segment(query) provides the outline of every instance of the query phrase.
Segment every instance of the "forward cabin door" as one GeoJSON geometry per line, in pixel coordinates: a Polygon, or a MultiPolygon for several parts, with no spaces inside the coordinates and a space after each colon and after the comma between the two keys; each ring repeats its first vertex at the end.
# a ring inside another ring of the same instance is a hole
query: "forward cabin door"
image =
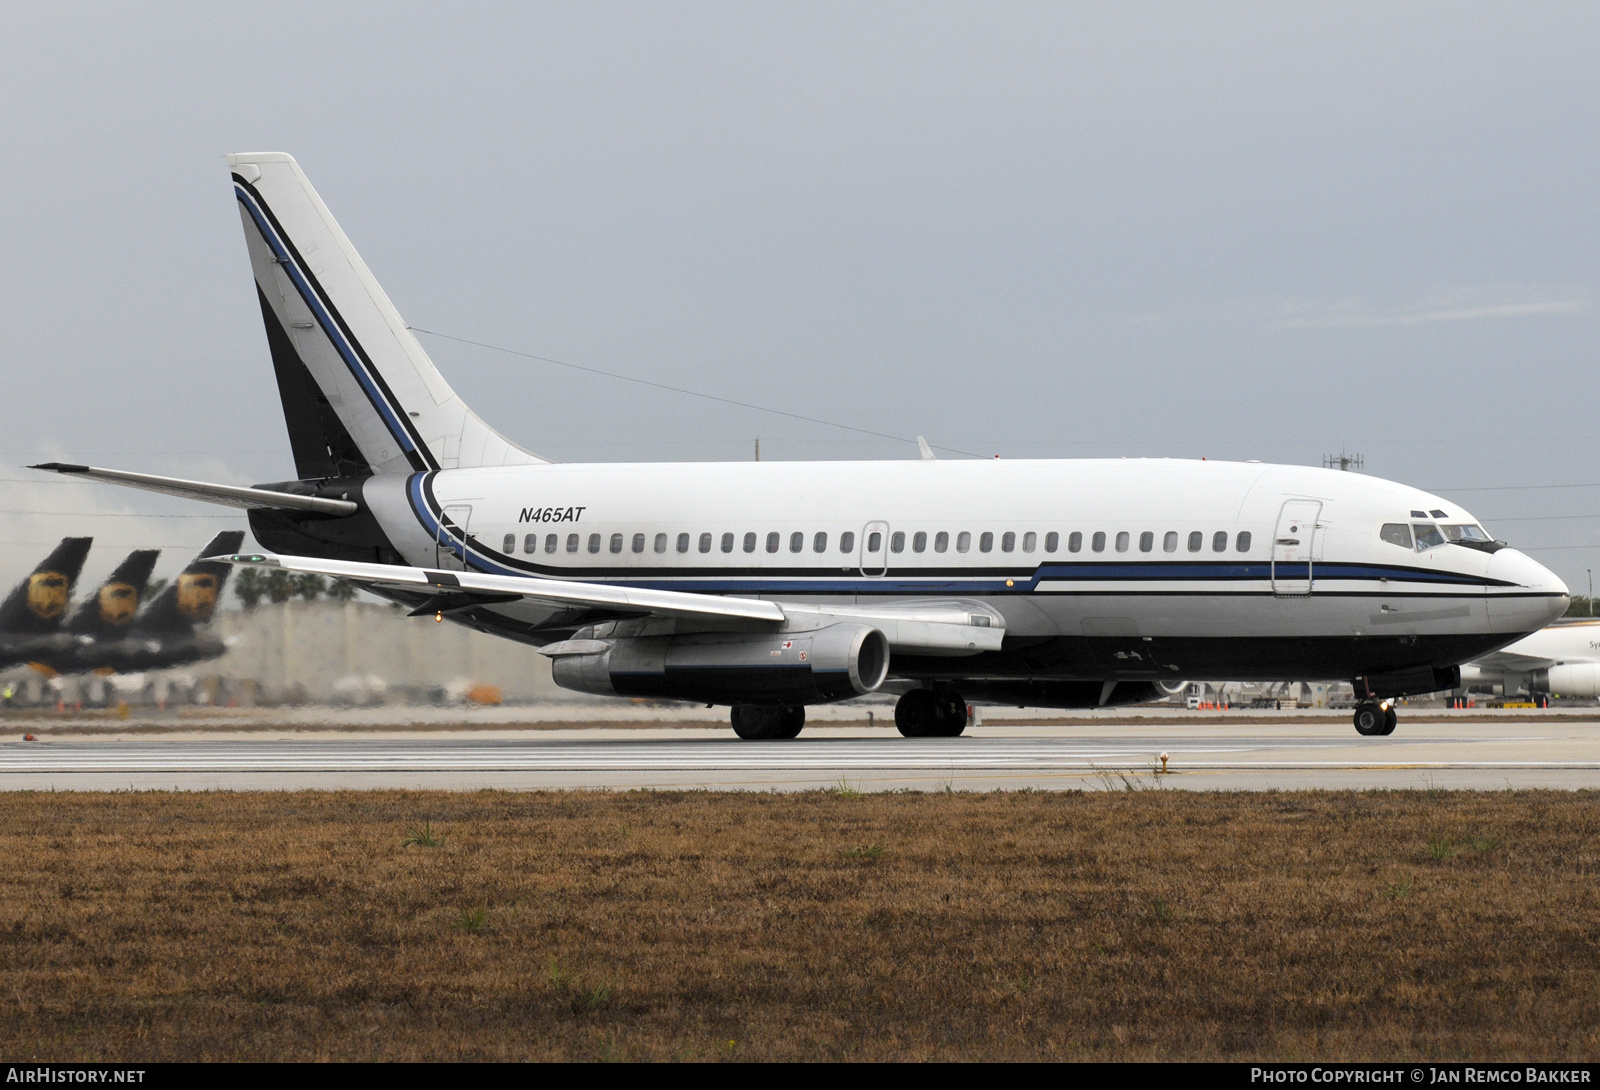
{"type": "Polygon", "coordinates": [[[472,512],[472,506],[468,504],[454,504],[443,507],[436,543],[436,567],[442,570],[465,570],[464,546],[472,512]]]}
{"type": "Polygon", "coordinates": [[[1285,502],[1278,518],[1272,549],[1272,581],[1274,594],[1278,596],[1306,596],[1312,593],[1314,578],[1314,565],[1321,552],[1320,534],[1322,527],[1318,524],[1322,503],[1315,500],[1293,499],[1285,502]]]}
{"type": "Polygon", "coordinates": [[[887,522],[875,522],[867,523],[862,533],[860,557],[860,570],[862,575],[870,577],[881,577],[886,573],[888,549],[889,529],[887,522]]]}

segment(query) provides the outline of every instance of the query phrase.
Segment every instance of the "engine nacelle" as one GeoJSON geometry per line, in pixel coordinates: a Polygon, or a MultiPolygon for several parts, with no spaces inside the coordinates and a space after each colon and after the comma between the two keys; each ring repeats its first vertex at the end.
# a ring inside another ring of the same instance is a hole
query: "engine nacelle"
{"type": "Polygon", "coordinates": [[[1534,671],[1529,676],[1529,687],[1532,692],[1566,696],[1593,698],[1600,695],[1600,663],[1565,663],[1534,671]]]}
{"type": "Polygon", "coordinates": [[[602,695],[680,699],[713,704],[801,705],[837,701],[877,690],[889,672],[890,646],[883,633],[871,625],[842,623],[807,632],[772,635],[726,633],[584,639],[582,633],[560,645],[543,649],[554,657],[554,682],[565,688],[602,695]]]}

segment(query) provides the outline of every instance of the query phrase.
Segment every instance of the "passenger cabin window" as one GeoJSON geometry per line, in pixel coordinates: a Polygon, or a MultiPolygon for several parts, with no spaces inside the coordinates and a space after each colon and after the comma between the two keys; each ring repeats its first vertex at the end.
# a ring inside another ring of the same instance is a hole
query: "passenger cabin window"
{"type": "Polygon", "coordinates": [[[1052,532],[1047,533],[1045,540],[1045,551],[1048,553],[1055,553],[1059,546],[1059,532],[1052,532]]]}
{"type": "Polygon", "coordinates": [[[1165,552],[1170,553],[1176,552],[1178,548],[1179,536],[1177,532],[1173,531],[1169,531],[1164,535],[1163,542],[1163,548],[1165,552]]]}
{"type": "Polygon", "coordinates": [[[1416,542],[1416,547],[1419,551],[1430,548],[1440,547],[1447,543],[1445,538],[1436,526],[1430,523],[1417,523],[1412,526],[1416,542]]]}
{"type": "Polygon", "coordinates": [[[746,532],[743,538],[743,551],[746,553],[752,553],[756,550],[757,542],[757,534],[754,532],[746,532]]]}
{"type": "Polygon", "coordinates": [[[1001,542],[1001,548],[1003,552],[1009,553],[1015,551],[1016,540],[1016,536],[1015,532],[1006,532],[1002,535],[1001,542]]]}
{"type": "Polygon", "coordinates": [[[1236,550],[1241,553],[1248,552],[1251,546],[1252,536],[1249,531],[1242,531],[1238,533],[1236,540],[1236,550]]]}
{"type": "Polygon", "coordinates": [[[1068,551],[1071,553],[1077,553],[1081,551],[1083,538],[1082,532],[1076,532],[1069,533],[1068,542],[1068,551]]]}
{"type": "Polygon", "coordinates": [[[646,535],[642,533],[635,533],[632,538],[632,551],[635,553],[644,553],[646,542],[646,535]]]}
{"type": "Polygon", "coordinates": [[[516,536],[513,532],[504,536],[503,543],[502,552],[506,554],[513,554],[516,550],[516,536]]]}
{"type": "Polygon", "coordinates": [[[589,534],[587,546],[589,553],[596,554],[600,552],[601,548],[601,535],[597,533],[589,534]]]}
{"type": "Polygon", "coordinates": [[[1226,551],[1228,543],[1228,535],[1226,531],[1217,531],[1213,536],[1212,547],[1212,551],[1216,553],[1221,553],[1226,551]]]}
{"type": "Polygon", "coordinates": [[[979,543],[980,552],[987,553],[992,551],[994,542],[994,534],[991,532],[983,532],[980,537],[979,543]]]}
{"type": "Polygon", "coordinates": [[[1128,551],[1130,542],[1130,536],[1129,532],[1124,531],[1117,534],[1115,547],[1117,552],[1123,553],[1128,551]]]}
{"type": "Polygon", "coordinates": [[[1383,524],[1380,530],[1380,538],[1384,541],[1408,549],[1413,548],[1413,541],[1410,529],[1407,524],[1383,524]]]}
{"type": "Polygon", "coordinates": [[[558,550],[559,535],[553,533],[547,535],[545,540],[544,551],[548,554],[553,554],[558,550]]]}
{"type": "Polygon", "coordinates": [[[524,552],[530,554],[537,551],[538,535],[534,534],[527,534],[524,539],[524,552]]]}
{"type": "Polygon", "coordinates": [[[873,554],[879,552],[882,546],[882,535],[881,531],[872,531],[867,537],[865,549],[868,553],[873,554]]]}
{"type": "Polygon", "coordinates": [[[703,554],[711,552],[713,541],[713,535],[707,531],[700,534],[698,542],[698,551],[703,554]]]}
{"type": "Polygon", "coordinates": [[[896,531],[891,535],[890,542],[890,552],[898,554],[904,552],[906,536],[903,531],[896,531]]]}
{"type": "Polygon", "coordinates": [[[1106,545],[1106,534],[1103,532],[1094,532],[1091,545],[1093,551],[1097,553],[1105,551],[1106,545]]]}
{"type": "Polygon", "coordinates": [[[921,553],[925,552],[927,544],[927,533],[919,530],[913,537],[913,541],[912,548],[914,553],[921,553]]]}
{"type": "Polygon", "coordinates": [[[766,552],[775,554],[779,551],[781,543],[781,534],[776,531],[767,533],[766,544],[766,552]]]}
{"type": "Polygon", "coordinates": [[[665,533],[659,533],[655,535],[653,548],[655,553],[659,554],[663,554],[667,552],[668,544],[668,535],[665,533]]]}
{"type": "Polygon", "coordinates": [[[1025,532],[1023,539],[1023,544],[1022,548],[1025,553],[1030,553],[1035,550],[1037,543],[1037,536],[1035,532],[1025,532]]]}
{"type": "MultiPolygon", "coordinates": [[[[616,554],[621,553],[623,549],[623,535],[619,533],[615,533],[611,535],[609,548],[611,553],[616,554]]],[[[642,549],[642,535],[640,535],[641,539],[640,544],[642,549]]]]}
{"type": "Polygon", "coordinates": [[[817,532],[813,539],[813,551],[817,553],[825,552],[827,547],[828,535],[826,532],[817,532]]]}
{"type": "Polygon", "coordinates": [[[840,534],[840,548],[842,553],[849,554],[854,552],[855,544],[855,532],[847,531],[840,534]]]}
{"type": "MultiPolygon", "coordinates": [[[[690,534],[683,532],[677,535],[676,546],[677,553],[687,553],[690,548],[690,534]]],[[[701,551],[709,551],[710,542],[708,538],[705,543],[705,548],[701,551]]]]}
{"type": "Polygon", "coordinates": [[[1204,540],[1203,532],[1195,531],[1188,534],[1187,548],[1189,552],[1199,552],[1203,548],[1204,540]]]}
{"type": "Polygon", "coordinates": [[[579,550],[579,536],[576,532],[568,535],[566,542],[566,552],[571,553],[577,553],[579,550]]]}
{"type": "Polygon", "coordinates": [[[790,534],[789,551],[792,553],[799,553],[803,551],[804,547],[804,540],[805,536],[803,532],[795,531],[790,534]]]}
{"type": "Polygon", "coordinates": [[[935,552],[939,553],[943,553],[947,551],[949,544],[949,533],[942,531],[935,534],[934,547],[935,552]]]}
{"type": "Polygon", "coordinates": [[[1153,532],[1146,531],[1141,533],[1140,537],[1139,546],[1141,552],[1149,552],[1153,550],[1154,538],[1153,532]]]}
{"type": "Polygon", "coordinates": [[[965,531],[957,533],[956,548],[958,553],[966,553],[970,550],[971,544],[971,533],[965,531]]]}
{"type": "Polygon", "coordinates": [[[734,549],[735,539],[735,535],[731,532],[724,532],[721,538],[720,547],[722,553],[732,553],[734,549]]]}

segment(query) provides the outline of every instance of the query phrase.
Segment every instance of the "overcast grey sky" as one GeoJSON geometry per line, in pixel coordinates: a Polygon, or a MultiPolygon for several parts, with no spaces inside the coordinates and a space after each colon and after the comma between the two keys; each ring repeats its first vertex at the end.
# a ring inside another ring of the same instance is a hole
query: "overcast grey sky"
{"type": "MultiPolygon", "coordinates": [[[[1368,471],[1454,495],[1502,537],[1534,549],[1579,591],[1600,559],[1600,466],[1591,437],[1600,400],[1596,193],[1600,193],[1600,8],[1578,4],[1180,5],[342,5],[8,5],[0,35],[0,344],[13,409],[1,448],[12,466],[49,457],[249,483],[293,476],[224,154],[239,149],[294,153],[405,316],[415,326],[987,455],[1228,457],[1314,463],[1342,446],[1366,455],[1368,471]]],[[[557,460],[745,459],[759,434],[765,458],[915,457],[914,447],[631,385],[425,336],[424,345],[467,402],[508,435],[557,460]]],[[[135,545],[170,546],[165,569],[236,518],[198,506],[0,472],[0,578],[9,584],[64,532],[95,533],[90,579],[135,545]]]]}

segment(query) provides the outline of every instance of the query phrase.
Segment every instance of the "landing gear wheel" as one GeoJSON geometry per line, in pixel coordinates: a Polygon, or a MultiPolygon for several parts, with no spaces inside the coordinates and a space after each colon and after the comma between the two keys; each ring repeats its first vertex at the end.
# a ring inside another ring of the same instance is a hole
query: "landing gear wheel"
{"type": "Polygon", "coordinates": [[[958,737],[963,733],[967,722],[967,705],[958,693],[938,694],[939,724],[935,737],[958,737]]]}
{"type": "Polygon", "coordinates": [[[902,735],[910,738],[957,737],[964,731],[967,718],[965,701],[956,693],[939,693],[926,689],[914,689],[904,694],[897,703],[895,713],[896,725],[902,735]]]}
{"type": "Polygon", "coordinates": [[[1381,734],[1385,736],[1392,734],[1396,728],[1398,719],[1396,709],[1391,705],[1385,709],[1385,722],[1381,734]]]}
{"type": "Polygon", "coordinates": [[[1366,701],[1359,704],[1354,713],[1353,720],[1356,731],[1363,736],[1378,736],[1386,733],[1387,715],[1382,705],[1375,701],[1366,701]]]}
{"type": "Polygon", "coordinates": [[[731,721],[734,732],[743,740],[778,740],[795,738],[802,730],[805,719],[804,707],[789,708],[757,705],[734,705],[731,710],[731,721]]]}
{"type": "Polygon", "coordinates": [[[903,737],[918,738],[935,736],[939,721],[939,702],[935,694],[929,689],[913,689],[902,695],[895,706],[895,725],[903,737]]]}

